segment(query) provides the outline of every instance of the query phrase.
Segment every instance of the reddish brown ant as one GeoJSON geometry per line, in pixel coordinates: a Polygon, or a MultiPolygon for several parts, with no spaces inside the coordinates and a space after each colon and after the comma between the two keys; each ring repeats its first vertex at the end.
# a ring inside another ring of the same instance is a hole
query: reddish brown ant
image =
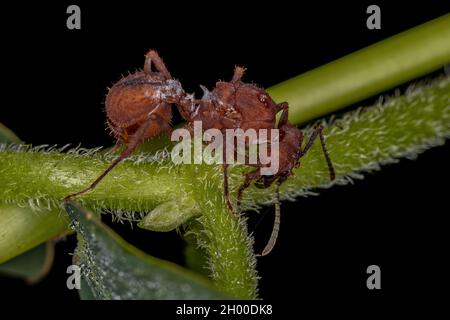
{"type": "Polygon", "coordinates": [[[186,111],[192,106],[191,96],[187,95],[182,88],[180,83],[172,78],[164,63],[155,50],[150,50],[146,56],[143,70],[129,75],[121,79],[110,88],[105,101],[107,120],[108,125],[117,142],[115,149],[123,144],[127,147],[90,186],[78,192],[66,196],[64,200],[66,201],[75,196],[83,194],[94,189],[99,182],[117,165],[123,160],[131,155],[138,145],[145,140],[152,138],[162,133],[170,134],[172,130],[170,125],[172,117],[171,103],[176,103],[186,111]],[[157,71],[152,71],[153,64],[157,71]]]}

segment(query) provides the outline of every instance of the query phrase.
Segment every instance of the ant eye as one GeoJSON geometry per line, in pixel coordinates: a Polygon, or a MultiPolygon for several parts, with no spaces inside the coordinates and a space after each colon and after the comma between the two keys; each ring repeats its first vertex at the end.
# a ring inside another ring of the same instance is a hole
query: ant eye
{"type": "Polygon", "coordinates": [[[265,94],[261,94],[259,97],[260,102],[265,103],[267,100],[267,96],[265,94]]]}

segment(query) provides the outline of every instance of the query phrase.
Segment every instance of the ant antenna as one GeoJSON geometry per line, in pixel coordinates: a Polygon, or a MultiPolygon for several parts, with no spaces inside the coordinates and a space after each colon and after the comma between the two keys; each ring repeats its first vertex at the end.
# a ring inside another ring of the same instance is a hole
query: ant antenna
{"type": "Polygon", "coordinates": [[[276,189],[274,201],[275,207],[275,217],[273,229],[269,240],[265,247],[260,255],[261,256],[265,256],[269,254],[275,246],[277,239],[280,227],[280,205],[281,207],[280,201],[280,197],[279,190],[280,184],[277,180],[276,185],[276,189]]]}
{"type": "Polygon", "coordinates": [[[322,125],[318,125],[314,130],[309,139],[303,150],[301,150],[300,155],[300,157],[303,157],[308,151],[312,146],[318,135],[320,140],[323,153],[328,167],[330,179],[331,181],[335,180],[335,176],[336,177],[334,168],[328,152],[323,134],[323,127],[322,125]]]}

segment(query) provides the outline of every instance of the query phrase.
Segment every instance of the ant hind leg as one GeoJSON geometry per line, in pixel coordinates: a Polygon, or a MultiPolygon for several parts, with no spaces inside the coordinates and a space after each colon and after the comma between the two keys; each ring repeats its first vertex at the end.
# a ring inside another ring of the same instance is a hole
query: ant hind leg
{"type": "Polygon", "coordinates": [[[224,195],[227,206],[233,216],[236,216],[236,213],[231,203],[230,198],[229,192],[228,177],[228,164],[224,163],[223,166],[223,171],[224,177],[223,175],[224,182],[223,180],[224,191],[224,195]]]}

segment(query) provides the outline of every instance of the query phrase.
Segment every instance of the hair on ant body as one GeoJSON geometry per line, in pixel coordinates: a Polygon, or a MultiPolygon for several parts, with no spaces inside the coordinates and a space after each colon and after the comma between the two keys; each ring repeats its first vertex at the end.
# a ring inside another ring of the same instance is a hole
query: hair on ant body
{"type": "MultiPolygon", "coordinates": [[[[203,85],[204,94],[202,98],[197,100],[190,94],[186,94],[180,82],[173,78],[156,51],[150,50],[145,57],[144,68],[119,80],[110,88],[105,102],[107,122],[112,134],[117,141],[115,148],[125,144],[125,149],[94,182],[86,188],[65,197],[65,201],[93,190],[106,175],[123,160],[131,155],[139,144],[160,134],[171,134],[172,104],[176,105],[182,117],[187,121],[186,128],[192,134],[195,121],[201,121],[203,130],[216,129],[225,134],[228,129],[255,130],[258,134],[246,142],[246,147],[260,141],[259,130],[265,129],[269,135],[263,138],[271,142],[271,131],[275,129],[279,130],[279,143],[278,170],[269,174],[261,174],[261,169],[271,165],[260,161],[254,163],[244,162],[257,169],[247,174],[237,193],[237,207],[239,207],[243,193],[253,182],[256,187],[267,188],[276,183],[275,214],[275,223],[270,239],[261,255],[267,255],[273,248],[277,238],[280,222],[279,186],[292,174],[295,167],[299,166],[301,157],[305,155],[315,141],[319,136],[326,162],[328,166],[331,180],[335,178],[334,170],[326,148],[321,126],[316,127],[304,148],[302,148],[304,137],[303,132],[288,122],[288,102],[276,103],[264,89],[242,81],[245,69],[241,67],[236,67],[231,81],[218,81],[213,91],[208,91],[203,85]],[[276,115],[281,112],[280,122],[276,124],[276,115]]],[[[231,214],[235,211],[230,200],[228,184],[228,162],[223,160],[223,173],[224,197],[231,214]]]]}

